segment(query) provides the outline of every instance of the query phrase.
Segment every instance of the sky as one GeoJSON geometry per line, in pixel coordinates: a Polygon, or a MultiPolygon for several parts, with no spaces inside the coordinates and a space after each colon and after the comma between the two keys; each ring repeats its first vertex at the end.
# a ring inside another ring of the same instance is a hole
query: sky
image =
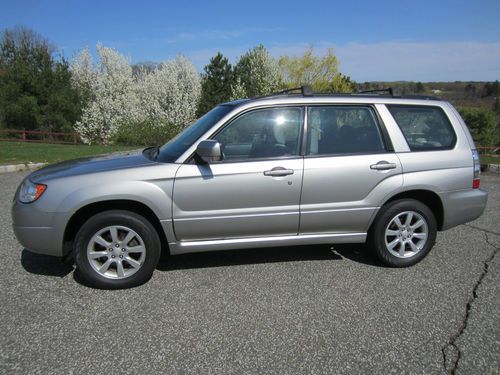
{"type": "Polygon", "coordinates": [[[151,61],[158,62],[174,58],[180,53],[191,59],[200,73],[213,55],[220,51],[234,63],[239,56],[258,44],[263,44],[275,58],[284,55],[299,55],[311,45],[319,56],[332,47],[340,62],[340,71],[358,82],[407,80],[422,81],[483,81],[500,79],[500,0],[449,0],[349,1],[292,1],[255,0],[249,1],[158,1],[64,0],[52,1],[0,0],[0,30],[22,25],[31,28],[50,40],[68,59],[87,45],[95,53],[95,46],[98,42],[114,48],[129,57],[132,63],[151,61]]]}

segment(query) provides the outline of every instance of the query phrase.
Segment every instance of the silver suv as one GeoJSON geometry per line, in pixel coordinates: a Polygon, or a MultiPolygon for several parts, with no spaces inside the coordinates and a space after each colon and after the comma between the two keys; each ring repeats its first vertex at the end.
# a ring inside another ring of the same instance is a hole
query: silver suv
{"type": "Polygon", "coordinates": [[[282,93],[271,96],[235,101],[219,105],[162,147],[151,147],[138,154],[100,157],[66,162],[46,167],[29,175],[18,188],[12,209],[14,231],[21,244],[30,251],[62,257],[73,257],[80,273],[89,285],[104,288],[124,288],[139,285],[150,278],[163,250],[172,254],[257,247],[288,246],[304,244],[369,243],[382,263],[396,267],[410,266],[424,258],[434,245],[437,232],[474,220],[482,214],[487,200],[487,193],[479,189],[479,161],[473,140],[464,122],[451,104],[431,98],[368,94],[336,95],[314,95],[304,88],[300,94],[282,93]]]}

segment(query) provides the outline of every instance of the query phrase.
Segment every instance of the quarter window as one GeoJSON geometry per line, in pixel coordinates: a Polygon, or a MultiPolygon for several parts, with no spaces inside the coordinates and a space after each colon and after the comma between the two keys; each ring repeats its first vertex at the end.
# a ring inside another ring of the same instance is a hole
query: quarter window
{"type": "Polygon", "coordinates": [[[323,106],[308,108],[308,145],[309,154],[314,155],[343,154],[372,153],[384,152],[385,148],[382,136],[374,112],[370,107],[350,106],[323,106]]]}
{"type": "Polygon", "coordinates": [[[242,160],[294,156],[299,155],[301,129],[303,122],[303,109],[295,107],[283,107],[257,110],[244,114],[233,121],[214,137],[220,143],[225,160],[242,160]]]}
{"type": "Polygon", "coordinates": [[[456,137],[448,118],[442,109],[438,107],[424,106],[388,105],[387,107],[391,113],[402,132],[409,146],[412,151],[419,151],[448,149],[453,148],[456,141],[456,137]]]}

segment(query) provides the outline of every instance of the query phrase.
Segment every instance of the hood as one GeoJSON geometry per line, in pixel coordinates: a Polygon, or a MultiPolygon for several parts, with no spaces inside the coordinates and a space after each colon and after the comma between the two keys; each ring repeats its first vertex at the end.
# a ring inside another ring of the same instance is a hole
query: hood
{"type": "Polygon", "coordinates": [[[158,163],[147,158],[142,153],[138,152],[130,154],[118,154],[77,159],[49,165],[41,169],[34,172],[30,175],[30,179],[34,182],[42,183],[48,180],[57,178],[81,175],[121,169],[125,169],[156,164],[158,163]]]}

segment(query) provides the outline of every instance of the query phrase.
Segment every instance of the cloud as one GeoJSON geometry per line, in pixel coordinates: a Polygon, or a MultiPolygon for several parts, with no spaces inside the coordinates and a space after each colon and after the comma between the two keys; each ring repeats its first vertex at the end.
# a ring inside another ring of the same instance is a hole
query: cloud
{"type": "Polygon", "coordinates": [[[250,28],[246,28],[230,30],[206,30],[198,32],[181,32],[171,38],[167,38],[166,42],[170,44],[177,43],[183,43],[191,41],[220,41],[240,38],[248,35],[257,34],[269,33],[282,31],[285,29],[276,27],[271,28],[257,27],[252,27],[250,28]]]}
{"type": "MultiPolygon", "coordinates": [[[[382,81],[413,80],[417,81],[494,80],[500,78],[500,42],[426,42],[404,41],[390,41],[378,43],[349,43],[345,45],[338,45],[328,42],[322,42],[315,44],[315,51],[319,54],[324,54],[328,48],[333,48],[341,63],[341,71],[358,82],[378,80],[382,81]]],[[[309,44],[305,43],[299,43],[292,45],[276,45],[269,49],[274,56],[287,55],[298,55],[308,48],[309,44]]]]}

